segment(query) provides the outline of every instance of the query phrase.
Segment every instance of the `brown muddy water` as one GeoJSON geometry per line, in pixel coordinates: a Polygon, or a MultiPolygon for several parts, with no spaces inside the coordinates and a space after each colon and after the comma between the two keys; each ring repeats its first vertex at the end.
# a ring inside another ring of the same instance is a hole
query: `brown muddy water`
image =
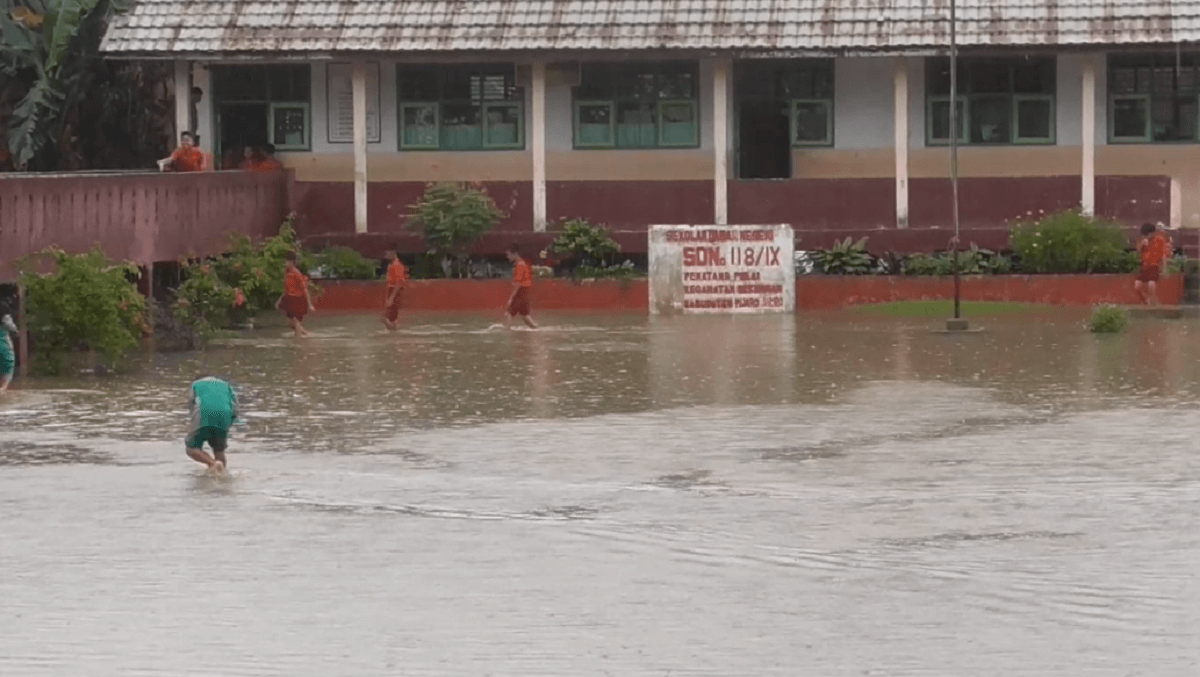
{"type": "Polygon", "coordinates": [[[0,406],[0,675],[556,676],[1145,675],[1200,675],[1200,415],[1200,323],[1140,320],[1121,336],[1095,337],[1082,328],[1082,314],[1060,315],[985,319],[986,333],[954,337],[930,333],[928,321],[873,319],[848,314],[653,320],[640,316],[545,315],[543,332],[488,330],[491,317],[414,315],[399,335],[382,335],[371,317],[317,317],[306,342],[266,328],[199,353],[146,355],[127,376],[16,382],[23,391],[0,406]],[[247,423],[232,433],[230,480],[211,479],[182,453],[188,383],[201,370],[225,376],[239,386],[247,423]]]}

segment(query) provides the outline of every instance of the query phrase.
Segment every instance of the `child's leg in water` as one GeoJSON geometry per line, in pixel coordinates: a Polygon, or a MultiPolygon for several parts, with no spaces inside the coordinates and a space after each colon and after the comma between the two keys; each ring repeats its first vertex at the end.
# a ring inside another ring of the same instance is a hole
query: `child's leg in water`
{"type": "Polygon", "coordinates": [[[211,469],[217,461],[203,449],[193,448],[187,448],[187,455],[194,460],[205,465],[211,469]]]}

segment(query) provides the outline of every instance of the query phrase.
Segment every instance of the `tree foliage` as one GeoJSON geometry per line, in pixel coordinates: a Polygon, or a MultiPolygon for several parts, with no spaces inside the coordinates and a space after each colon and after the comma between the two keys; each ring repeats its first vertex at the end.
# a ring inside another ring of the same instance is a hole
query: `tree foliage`
{"type": "Polygon", "coordinates": [[[620,252],[620,246],[611,236],[609,230],[603,226],[593,225],[584,219],[571,219],[563,222],[560,227],[561,231],[552,244],[555,252],[569,255],[578,260],[582,266],[602,267],[612,255],[620,252]]]}
{"type": "Polygon", "coordinates": [[[420,229],[427,244],[433,252],[453,258],[457,265],[459,277],[463,276],[464,266],[469,248],[506,216],[495,204],[491,197],[479,186],[454,183],[429,184],[421,199],[413,205],[408,222],[409,227],[420,229]]]}
{"type": "Polygon", "coordinates": [[[98,246],[87,254],[71,255],[58,248],[49,248],[20,261],[21,279],[27,290],[27,321],[39,368],[52,374],[61,370],[65,353],[79,349],[95,351],[111,366],[135,346],[145,327],[146,302],[130,279],[138,274],[136,264],[112,262],[98,246]],[[47,259],[53,264],[53,271],[48,273],[37,272],[47,259]]]}
{"type": "Polygon", "coordinates": [[[0,52],[0,130],[0,169],[71,170],[90,168],[148,168],[169,149],[173,135],[168,67],[164,64],[145,64],[104,60],[99,53],[100,42],[112,13],[124,10],[126,0],[0,0],[0,39],[5,47],[0,52]]]}

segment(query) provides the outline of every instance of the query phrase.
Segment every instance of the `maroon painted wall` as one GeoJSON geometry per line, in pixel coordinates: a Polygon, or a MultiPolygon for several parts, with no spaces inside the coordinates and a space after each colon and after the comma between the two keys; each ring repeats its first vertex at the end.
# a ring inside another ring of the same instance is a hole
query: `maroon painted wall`
{"type": "MultiPolygon", "coordinates": [[[[947,249],[952,236],[951,185],[948,179],[912,179],[910,189],[910,226],[904,230],[895,228],[895,187],[893,179],[804,179],[780,181],[731,181],[728,188],[731,224],[788,223],[796,229],[798,250],[829,248],[837,239],[867,237],[871,251],[904,253],[947,249]]],[[[648,226],[655,224],[707,224],[713,220],[712,183],[707,181],[581,181],[547,183],[547,206],[550,223],[577,217],[609,226],[625,252],[646,253],[648,226]]],[[[312,245],[346,244],[374,257],[394,243],[409,251],[423,250],[419,234],[404,230],[406,211],[425,189],[424,183],[371,183],[368,191],[370,234],[353,234],[353,191],[351,183],[296,183],[294,191],[299,233],[312,245]]],[[[1007,248],[1011,220],[1078,207],[1080,199],[1080,177],[963,178],[960,182],[960,214],[963,244],[995,249],[1007,248]]],[[[1096,178],[1097,212],[1135,227],[1146,221],[1169,221],[1170,178],[1106,176],[1096,178]]],[[[532,251],[548,246],[554,234],[532,232],[532,187],[530,183],[494,182],[481,184],[510,216],[474,248],[476,253],[499,253],[513,241],[532,251]]]]}
{"type": "Polygon", "coordinates": [[[100,243],[111,258],[145,264],[176,260],[187,255],[210,256],[227,251],[232,232],[253,236],[274,235],[288,212],[289,173],[213,172],[177,173],[115,172],[97,173],[0,175],[0,279],[14,278],[13,260],[54,245],[72,253],[82,253],[100,243]]]}

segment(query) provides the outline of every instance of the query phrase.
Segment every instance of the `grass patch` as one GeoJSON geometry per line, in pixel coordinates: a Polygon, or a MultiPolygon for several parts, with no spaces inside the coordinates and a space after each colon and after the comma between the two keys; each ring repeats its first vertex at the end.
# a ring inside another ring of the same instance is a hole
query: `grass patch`
{"type": "MultiPolygon", "coordinates": [[[[854,306],[851,310],[858,313],[890,317],[929,317],[944,318],[953,316],[954,305],[952,300],[929,300],[927,301],[907,301],[854,306]]],[[[964,302],[960,303],[963,316],[978,315],[1000,315],[1045,312],[1053,309],[1053,306],[1034,304],[1003,302],[964,302]]]]}

